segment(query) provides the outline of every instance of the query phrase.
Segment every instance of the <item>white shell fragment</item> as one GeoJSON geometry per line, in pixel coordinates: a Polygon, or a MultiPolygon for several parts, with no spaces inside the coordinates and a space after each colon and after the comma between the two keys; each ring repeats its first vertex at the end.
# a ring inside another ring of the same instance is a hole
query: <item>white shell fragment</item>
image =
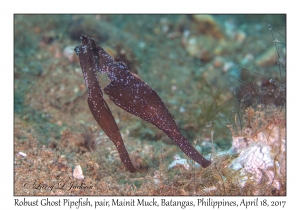
{"type": "Polygon", "coordinates": [[[83,172],[80,165],[77,165],[74,170],[73,173],[73,177],[79,180],[83,180],[84,178],[83,172]]]}
{"type": "Polygon", "coordinates": [[[174,160],[168,167],[168,169],[170,169],[178,165],[182,165],[186,170],[189,170],[190,168],[190,166],[186,159],[181,158],[179,155],[176,155],[172,158],[174,158],[174,160]]]}
{"type": "Polygon", "coordinates": [[[28,155],[22,152],[20,152],[17,154],[23,157],[26,157],[28,155]]]}
{"type": "Polygon", "coordinates": [[[218,187],[212,186],[211,187],[205,188],[202,190],[206,193],[210,193],[218,189],[216,188],[218,187]]]}

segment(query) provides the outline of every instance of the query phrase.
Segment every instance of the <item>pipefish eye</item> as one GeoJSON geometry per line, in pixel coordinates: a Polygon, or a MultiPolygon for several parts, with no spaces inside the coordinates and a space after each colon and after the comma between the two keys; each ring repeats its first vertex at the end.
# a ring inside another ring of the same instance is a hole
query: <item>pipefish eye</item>
{"type": "Polygon", "coordinates": [[[78,57],[79,54],[80,46],[76,46],[74,49],[75,52],[78,57]]]}

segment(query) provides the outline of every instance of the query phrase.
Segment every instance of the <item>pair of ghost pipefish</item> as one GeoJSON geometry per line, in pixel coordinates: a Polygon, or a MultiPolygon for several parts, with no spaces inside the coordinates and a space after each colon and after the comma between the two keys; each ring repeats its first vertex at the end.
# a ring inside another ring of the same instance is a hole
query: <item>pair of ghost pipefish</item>
{"type": "Polygon", "coordinates": [[[74,49],[79,58],[85,82],[88,89],[88,97],[87,101],[91,112],[98,124],[114,144],[118,151],[121,160],[130,172],[134,173],[136,170],[131,161],[122,139],[119,129],[107,104],[103,97],[103,94],[97,76],[97,71],[101,73],[107,73],[110,82],[103,90],[115,104],[126,111],[152,124],[166,133],[172,139],[185,154],[203,167],[209,166],[212,162],[205,159],[188,141],[180,132],[173,118],[163,102],[156,92],[149,86],[135,75],[131,73],[125,64],[120,62],[115,62],[113,58],[91,38],[83,35],[81,37],[82,44],[78,46],[74,49]]]}

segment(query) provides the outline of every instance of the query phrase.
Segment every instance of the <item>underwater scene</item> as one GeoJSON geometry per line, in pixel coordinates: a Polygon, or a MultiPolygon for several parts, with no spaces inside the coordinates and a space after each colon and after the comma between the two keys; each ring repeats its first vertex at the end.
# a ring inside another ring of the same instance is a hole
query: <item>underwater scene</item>
{"type": "Polygon", "coordinates": [[[15,14],[14,19],[14,195],[127,195],[168,195],[231,196],[286,195],[286,14],[249,15],[210,14],[142,15],[93,14],[85,15],[45,15],[15,14]]]}

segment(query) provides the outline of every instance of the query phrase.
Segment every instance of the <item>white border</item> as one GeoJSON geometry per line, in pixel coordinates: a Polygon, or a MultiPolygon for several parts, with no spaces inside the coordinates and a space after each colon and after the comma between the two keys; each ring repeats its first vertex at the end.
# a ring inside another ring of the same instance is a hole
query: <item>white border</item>
{"type": "MultiPolygon", "coordinates": [[[[160,1],[156,0],[146,1],[137,0],[133,1],[118,1],[114,0],[110,1],[59,1],[55,0],[49,1],[39,1],[28,0],[24,1],[11,1],[1,4],[1,69],[1,81],[0,85],[1,95],[1,129],[2,133],[1,138],[2,147],[1,164],[2,178],[0,186],[1,198],[1,206],[14,208],[13,185],[13,99],[13,42],[14,38],[13,31],[13,14],[18,13],[122,13],[215,13],[287,13],[287,67],[288,71],[287,76],[287,97],[287,114],[288,162],[287,197],[268,197],[277,200],[288,200],[285,209],[297,209],[299,200],[299,183],[297,178],[300,174],[299,160],[300,139],[297,138],[297,131],[300,130],[299,97],[300,85],[299,87],[300,73],[299,64],[300,48],[298,43],[299,31],[299,10],[296,11],[297,6],[293,2],[283,1],[261,1],[256,0],[248,1],[191,1],[187,0],[183,1],[160,1]]],[[[243,197],[227,197],[228,200],[238,200],[243,199],[243,197]]],[[[100,198],[90,197],[92,201],[100,198]]],[[[182,197],[175,197],[173,199],[182,199],[182,197]]]]}

